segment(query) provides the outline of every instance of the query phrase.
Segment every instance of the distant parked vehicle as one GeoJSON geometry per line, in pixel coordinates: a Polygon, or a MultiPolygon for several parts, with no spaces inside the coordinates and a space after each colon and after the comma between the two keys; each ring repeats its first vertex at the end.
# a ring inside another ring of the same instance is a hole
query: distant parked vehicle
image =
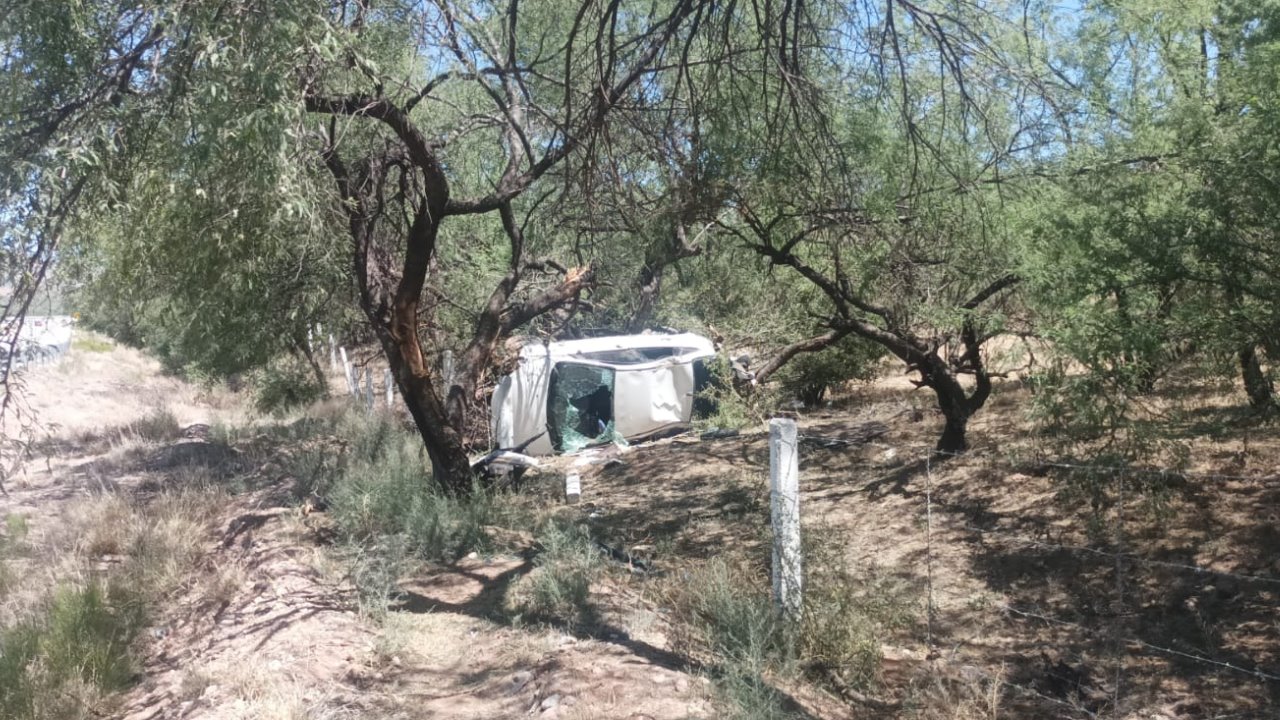
{"type": "MultiPolygon", "coordinates": [[[[54,361],[63,356],[70,350],[74,320],[71,316],[28,316],[23,320],[17,338],[13,339],[12,346],[0,346],[0,359],[7,359],[10,350],[13,350],[15,365],[20,366],[54,361]]],[[[8,338],[15,320],[7,319],[0,327],[0,337],[8,338]]]]}

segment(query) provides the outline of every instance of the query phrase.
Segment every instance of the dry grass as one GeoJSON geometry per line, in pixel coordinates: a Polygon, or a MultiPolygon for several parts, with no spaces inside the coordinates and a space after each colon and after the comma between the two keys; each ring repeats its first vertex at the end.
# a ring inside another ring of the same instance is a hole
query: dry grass
{"type": "Polygon", "coordinates": [[[110,693],[128,686],[135,674],[134,638],[142,631],[148,609],[196,575],[196,563],[208,516],[208,504],[214,500],[206,490],[166,493],[144,505],[114,493],[72,503],[61,516],[59,525],[18,549],[6,542],[7,564],[22,568],[23,582],[0,595],[0,667],[5,687],[0,693],[8,708],[5,718],[93,717],[110,709],[110,693]]]}
{"type": "Polygon", "coordinates": [[[188,701],[218,709],[218,718],[229,720],[334,720],[356,717],[357,713],[345,706],[338,696],[313,688],[303,679],[282,675],[282,666],[280,662],[251,657],[233,663],[208,665],[188,670],[183,679],[182,696],[188,701]]]}
{"type": "Polygon", "coordinates": [[[914,720],[998,720],[1003,717],[1014,717],[1004,713],[1003,697],[1006,691],[1003,678],[1003,667],[993,676],[973,666],[963,666],[953,670],[941,667],[920,678],[908,691],[907,716],[914,720]]]}

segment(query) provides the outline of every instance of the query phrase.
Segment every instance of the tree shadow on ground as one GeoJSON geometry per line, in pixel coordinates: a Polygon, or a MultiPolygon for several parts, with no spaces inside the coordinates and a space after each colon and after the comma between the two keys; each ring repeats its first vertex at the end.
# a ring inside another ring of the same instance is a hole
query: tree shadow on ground
{"type": "MultiPolygon", "coordinates": [[[[1094,536],[1066,532],[1060,523],[995,511],[983,499],[935,497],[935,512],[954,512],[966,519],[970,565],[978,579],[1004,600],[1000,634],[1016,638],[1006,659],[1012,678],[1058,700],[1076,702],[1090,712],[1130,712],[1140,699],[1170,696],[1169,679],[1176,679],[1179,697],[1202,709],[1189,715],[1242,712],[1241,717],[1265,717],[1280,707],[1280,609],[1274,599],[1280,591],[1280,577],[1202,567],[1201,552],[1220,530],[1212,514],[1237,500],[1220,495],[1211,509],[1198,487],[1174,482],[1173,489],[1203,517],[1183,518],[1180,533],[1138,532],[1147,521],[1133,519],[1135,505],[1093,507],[1098,523],[1094,536]]],[[[1275,548],[1280,534],[1262,518],[1276,511],[1277,493],[1245,492],[1246,502],[1262,516],[1231,539],[1235,548],[1275,548]]],[[[1267,558],[1242,550],[1234,556],[1238,568],[1261,567],[1267,558]]]]}
{"type": "MultiPolygon", "coordinates": [[[[437,568],[432,575],[454,574],[479,585],[480,589],[463,602],[451,602],[432,597],[427,593],[400,587],[400,599],[393,609],[411,613],[448,612],[505,625],[512,620],[504,608],[507,595],[516,582],[534,570],[537,549],[528,549],[520,553],[518,563],[492,576],[458,564],[437,568]]],[[[521,617],[522,622],[552,628],[580,640],[593,640],[619,646],[635,656],[655,666],[682,672],[705,672],[713,676],[718,672],[716,668],[706,666],[690,658],[634,637],[625,629],[605,620],[597,610],[585,613],[583,622],[567,622],[563,618],[539,615],[521,617]]],[[[815,720],[793,697],[776,687],[767,683],[766,691],[777,699],[792,716],[802,720],[815,720]]]]}

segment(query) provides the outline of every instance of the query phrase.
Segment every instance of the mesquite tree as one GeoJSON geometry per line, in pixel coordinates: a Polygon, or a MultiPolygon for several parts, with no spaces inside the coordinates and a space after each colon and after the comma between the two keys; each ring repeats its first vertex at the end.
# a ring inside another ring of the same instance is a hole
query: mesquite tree
{"type": "Polygon", "coordinates": [[[1273,67],[1280,48],[1280,26],[1263,5],[1203,0],[1168,9],[1156,17],[1124,4],[1098,5],[1071,39],[1082,51],[1062,52],[1056,63],[1070,77],[1089,78],[1090,103],[1079,105],[1070,133],[1063,133],[1065,152],[1039,170],[1046,187],[1024,219],[1034,241],[1027,259],[1028,296],[1039,318],[1039,330],[1066,360],[1053,370],[1057,394],[1043,396],[1056,417],[1078,416],[1111,430],[1128,423],[1128,406],[1170,372],[1195,362],[1215,376],[1238,376],[1251,409],[1265,415],[1277,410],[1271,373],[1280,354],[1274,340],[1280,327],[1280,257],[1276,253],[1277,185],[1271,176],[1276,160],[1278,90],[1273,67]],[[1147,59],[1139,64],[1115,61],[1139,54],[1147,59]]]}
{"type": "MultiPolygon", "coordinates": [[[[526,275],[564,266],[527,256],[526,227],[517,213],[516,202],[570,155],[603,130],[620,104],[638,98],[638,86],[666,57],[689,23],[696,23],[706,11],[703,3],[687,0],[643,8],[618,3],[565,5],[562,12],[528,18],[517,0],[503,6],[483,8],[443,1],[430,4],[414,20],[422,25],[423,64],[435,54],[443,68],[429,77],[387,76],[373,68],[361,69],[366,78],[353,80],[344,70],[336,82],[321,68],[303,79],[304,102],[308,113],[353,118],[380,125],[385,142],[353,157],[341,144],[338,122],[328,122],[321,155],[336,184],[348,222],[361,307],[372,323],[442,483],[456,491],[465,491],[471,479],[463,432],[499,342],[532,319],[565,305],[594,283],[592,267],[569,268],[557,284],[523,298],[517,293],[526,275]],[[497,214],[508,242],[508,268],[475,318],[471,337],[459,357],[457,380],[442,394],[439,376],[425,352],[419,332],[424,294],[452,217],[497,214]],[[449,160],[450,126],[443,133],[431,127],[432,115],[447,111],[454,84],[466,84],[490,101],[488,112],[466,114],[465,120],[487,126],[486,190],[470,195],[459,194],[449,160]],[[389,208],[408,215],[399,258],[380,234],[389,208]]],[[[372,31],[375,15],[359,3],[336,19],[354,39],[372,31]]],[[[353,54],[351,62],[360,67],[363,59],[353,54]]]]}
{"type": "MultiPolygon", "coordinates": [[[[646,87],[655,75],[679,64],[680,52],[716,5],[704,0],[651,3],[434,1],[418,2],[236,0],[216,6],[179,0],[120,4],[105,0],[60,9],[56,3],[21,4],[3,19],[6,65],[25,72],[5,101],[4,150],[15,163],[5,178],[6,208],[18,207],[25,192],[31,218],[8,211],[33,233],[47,216],[46,245],[13,239],[15,249],[32,248],[36,271],[48,266],[64,222],[80,216],[75,255],[97,269],[110,265],[114,282],[176,295],[178,312],[189,311],[196,336],[253,346],[296,334],[274,322],[245,339],[226,336],[227,318],[200,290],[230,288],[300,325],[314,315],[291,305],[302,301],[263,250],[291,246],[296,276],[324,278],[336,231],[342,234],[358,304],[380,341],[443,486],[466,493],[471,483],[465,435],[482,382],[504,337],[531,321],[574,300],[596,281],[592,266],[532,255],[528,223],[538,206],[571,187],[568,159],[587,154],[618,113],[642,111],[663,98],[646,87]],[[435,360],[436,310],[445,302],[441,247],[471,245],[497,228],[505,239],[504,269],[470,319],[453,387],[441,388],[435,360]],[[92,233],[106,222],[120,224],[109,233],[92,233]]],[[[23,270],[18,277],[37,286],[40,274],[23,270]]]]}

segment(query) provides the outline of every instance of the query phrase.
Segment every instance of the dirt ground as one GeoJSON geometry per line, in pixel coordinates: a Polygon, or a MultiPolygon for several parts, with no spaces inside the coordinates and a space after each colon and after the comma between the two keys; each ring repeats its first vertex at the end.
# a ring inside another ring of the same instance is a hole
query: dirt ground
{"type": "MultiPolygon", "coordinates": [[[[202,391],[162,374],[152,360],[118,347],[108,352],[74,351],[62,366],[38,369],[29,379],[30,404],[51,440],[0,500],[0,515],[26,515],[34,536],[62,522],[70,507],[109,493],[145,494],[190,480],[193,468],[236,475],[241,488],[209,513],[198,570],[226,586],[213,604],[206,593],[178,592],[157,615],[146,638],[141,676],[116,713],[126,718],[710,718],[722,716],[708,670],[675,652],[661,599],[675,577],[714,556],[768,559],[768,446],[761,427],[735,437],[700,440],[696,434],[596,452],[584,466],[582,501],[561,511],[583,519],[600,542],[645,560],[646,573],[615,567],[593,591],[603,618],[593,629],[511,625],[497,611],[508,588],[533,568],[531,556],[472,557],[403,579],[401,604],[379,623],[360,615],[349,580],[327,545],[323,513],[305,515],[287,477],[267,454],[209,441],[208,426],[250,422],[241,399],[202,391]],[[163,406],[190,432],[146,453],[121,453],[111,434],[163,406]]],[[[880,640],[884,659],[871,702],[804,685],[780,687],[800,718],[1098,717],[1155,720],[1280,718],[1280,429],[1230,421],[1236,397],[1205,392],[1175,430],[1189,452],[1177,473],[1161,470],[1173,461],[1085,470],[1034,433],[1024,411],[1029,396],[1015,382],[1002,386],[972,424],[972,452],[940,463],[929,452],[940,423],[927,397],[894,378],[852,391],[829,408],[800,416],[802,513],[805,537],[872,587],[890,587],[914,620],[880,640]]],[[[557,459],[525,483],[530,503],[559,506],[563,468],[577,459],[557,459]]]]}

